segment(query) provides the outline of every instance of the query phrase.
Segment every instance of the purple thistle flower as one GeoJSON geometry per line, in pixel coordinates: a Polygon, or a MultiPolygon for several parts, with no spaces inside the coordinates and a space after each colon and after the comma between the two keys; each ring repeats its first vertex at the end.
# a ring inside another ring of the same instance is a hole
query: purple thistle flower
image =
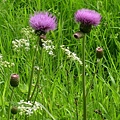
{"type": "Polygon", "coordinates": [[[78,10],[75,14],[75,19],[76,21],[81,23],[87,26],[88,25],[89,26],[93,25],[96,26],[100,23],[101,17],[101,15],[97,12],[93,10],[85,9],[80,9],[82,10],[78,10]]]}
{"type": "Polygon", "coordinates": [[[56,17],[55,16],[51,16],[53,15],[47,12],[39,12],[41,13],[36,13],[32,16],[31,16],[29,21],[30,23],[30,25],[35,31],[45,33],[51,30],[54,30],[55,29],[57,25],[56,21],[56,17]]]}
{"type": "Polygon", "coordinates": [[[85,9],[80,9],[82,10],[78,10],[75,14],[75,19],[76,21],[81,23],[80,26],[80,31],[84,33],[90,33],[91,29],[92,29],[92,25],[95,26],[96,26],[100,23],[101,17],[101,15],[97,12],[93,10],[85,9]]]}

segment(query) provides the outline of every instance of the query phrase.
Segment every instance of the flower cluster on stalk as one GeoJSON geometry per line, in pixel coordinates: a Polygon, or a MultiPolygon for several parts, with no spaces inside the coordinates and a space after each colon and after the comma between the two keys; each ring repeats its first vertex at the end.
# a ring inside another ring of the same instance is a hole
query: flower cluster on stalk
{"type": "Polygon", "coordinates": [[[34,29],[30,28],[32,27],[27,26],[27,27],[21,29],[21,31],[22,37],[27,39],[27,40],[31,39],[34,40],[35,39],[34,32],[35,32],[34,29]]]}
{"type": "Polygon", "coordinates": [[[54,56],[53,50],[55,49],[55,45],[54,47],[52,40],[47,40],[41,39],[42,43],[43,49],[45,49],[49,55],[54,56]]]}
{"type": "Polygon", "coordinates": [[[35,101],[35,102],[30,101],[26,102],[24,100],[20,100],[20,102],[18,102],[18,110],[20,111],[19,114],[21,115],[25,114],[30,116],[31,115],[37,110],[40,110],[38,109],[42,110],[41,104],[40,103],[35,101]]]}
{"type": "Polygon", "coordinates": [[[2,67],[9,68],[15,66],[15,64],[7,61],[2,59],[4,58],[3,57],[1,53],[0,56],[0,64],[2,67]]]}
{"type": "Polygon", "coordinates": [[[13,49],[13,50],[18,52],[22,50],[28,51],[30,48],[29,40],[24,39],[20,39],[18,40],[16,39],[12,41],[13,49]]]}
{"type": "Polygon", "coordinates": [[[60,46],[63,51],[64,51],[68,58],[73,59],[71,60],[78,61],[82,66],[82,62],[79,57],[77,57],[76,53],[70,51],[68,47],[66,49],[64,45],[62,45],[60,46]]]}

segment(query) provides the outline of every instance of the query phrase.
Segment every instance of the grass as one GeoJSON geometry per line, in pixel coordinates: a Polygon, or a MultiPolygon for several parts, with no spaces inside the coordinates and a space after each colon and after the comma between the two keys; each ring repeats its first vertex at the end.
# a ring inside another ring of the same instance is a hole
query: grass
{"type": "MultiPolygon", "coordinates": [[[[86,44],[86,63],[87,67],[86,72],[86,85],[88,89],[92,79],[93,81],[93,89],[90,89],[89,93],[87,97],[87,120],[100,120],[104,119],[109,120],[119,120],[120,118],[120,75],[120,47],[120,40],[119,42],[120,34],[120,27],[119,23],[120,17],[120,5],[118,0],[110,0],[98,1],[88,0],[90,1],[83,0],[79,1],[69,0],[26,0],[18,1],[7,0],[6,2],[0,2],[0,53],[3,57],[3,61],[7,61],[16,65],[12,67],[5,67],[2,65],[0,65],[0,117],[1,120],[7,120],[8,113],[8,109],[10,97],[12,91],[9,83],[10,75],[13,73],[18,73],[20,76],[20,82],[19,87],[15,88],[14,92],[12,105],[16,105],[21,100],[26,100],[27,98],[28,86],[30,78],[30,73],[32,65],[32,60],[34,56],[33,49],[35,42],[32,37],[30,40],[31,49],[27,52],[23,49],[18,53],[12,49],[12,43],[13,40],[22,38],[27,39],[25,35],[21,33],[22,28],[26,28],[29,24],[29,19],[30,15],[34,13],[34,11],[48,11],[56,15],[58,22],[58,26],[56,31],[50,32],[47,36],[47,38],[52,40],[56,48],[54,52],[56,56],[54,57],[50,56],[44,49],[42,56],[42,61],[40,64],[40,53],[38,52],[38,57],[36,57],[35,66],[41,64],[42,68],[40,75],[38,95],[36,101],[41,103],[49,112],[56,120],[81,120],[83,112],[82,85],[82,67],[77,61],[73,61],[70,59],[68,59],[64,52],[60,49],[60,45],[64,45],[68,47],[71,51],[76,53],[79,58],[83,57],[82,56],[82,52],[81,42],[73,38],[73,34],[77,31],[79,26],[75,23],[74,18],[74,14],[78,9],[85,8],[93,9],[99,12],[102,16],[102,20],[100,25],[92,30],[91,34],[87,37],[86,44]],[[100,62],[98,66],[98,71],[96,75],[93,80],[93,74],[96,68],[96,64],[95,49],[99,46],[103,47],[104,51],[104,57],[100,62]]],[[[29,117],[29,120],[52,120],[51,116],[44,110],[39,110],[29,117]]],[[[18,114],[14,116],[19,120],[23,120],[25,117],[18,114]]],[[[37,76],[37,71],[34,73],[33,84],[34,86],[37,76]]],[[[11,115],[11,120],[13,117],[11,115]]]]}

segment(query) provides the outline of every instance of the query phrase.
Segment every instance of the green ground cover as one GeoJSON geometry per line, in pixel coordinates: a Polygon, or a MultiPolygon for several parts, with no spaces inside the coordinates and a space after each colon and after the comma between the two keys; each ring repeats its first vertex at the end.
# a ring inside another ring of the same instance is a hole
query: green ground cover
{"type": "MultiPolygon", "coordinates": [[[[19,74],[20,78],[20,83],[18,87],[14,89],[13,100],[12,98],[11,106],[19,106],[18,103],[21,99],[22,100],[26,101],[27,97],[29,83],[31,75],[32,63],[34,56],[35,43],[37,38],[29,27],[29,21],[30,15],[34,14],[35,11],[48,11],[57,17],[57,30],[47,33],[47,38],[52,41],[55,47],[54,51],[54,56],[49,55],[47,51],[45,50],[42,51],[42,58],[40,52],[37,52],[37,55],[35,59],[35,66],[40,68],[39,82],[37,91],[38,95],[37,96],[36,101],[42,104],[46,108],[39,109],[31,114],[28,120],[53,120],[51,119],[60,120],[82,120],[83,113],[82,82],[82,66],[79,62],[67,57],[67,56],[60,46],[64,44],[66,49],[68,46],[70,51],[75,53],[81,59],[82,55],[81,48],[82,50],[81,40],[77,40],[72,36],[78,30],[79,26],[74,19],[74,13],[79,9],[86,8],[95,10],[101,14],[102,18],[100,25],[93,29],[90,34],[87,38],[86,47],[86,81],[86,85],[87,89],[90,88],[89,92],[87,96],[87,120],[120,120],[120,1],[118,0],[87,0],[28,0],[1,0],[0,5],[0,120],[7,120],[8,114],[8,108],[12,91],[12,88],[9,84],[11,74],[15,73],[19,74]],[[97,66],[96,64],[96,56],[95,51],[98,46],[102,47],[104,51],[104,56],[97,66]],[[24,44],[20,49],[19,46],[15,49],[12,41],[20,40],[25,39],[29,44],[28,48],[25,47],[28,46],[24,44]],[[98,72],[94,75],[95,70],[98,65],[98,72]],[[90,87],[91,81],[92,83],[92,87],[90,87]]],[[[21,120],[25,119],[25,114],[21,115],[19,113],[15,115],[11,115],[11,119],[21,120]]],[[[35,85],[38,74],[38,70],[35,70],[33,80],[32,87],[33,85],[32,92],[35,85]]],[[[32,100],[33,102],[35,97],[34,96],[32,100]]]]}

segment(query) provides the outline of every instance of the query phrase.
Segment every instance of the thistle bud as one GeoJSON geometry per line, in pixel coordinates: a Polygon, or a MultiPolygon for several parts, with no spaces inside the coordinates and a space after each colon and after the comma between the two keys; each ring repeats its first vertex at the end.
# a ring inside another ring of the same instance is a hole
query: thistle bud
{"type": "Polygon", "coordinates": [[[19,84],[19,75],[17,74],[12,74],[10,80],[10,85],[13,87],[17,87],[19,84]]]}
{"type": "Polygon", "coordinates": [[[96,56],[99,60],[100,59],[103,57],[103,49],[101,47],[97,47],[99,48],[96,48],[96,56]]]}
{"type": "Polygon", "coordinates": [[[13,114],[17,114],[18,110],[18,108],[16,107],[12,107],[11,110],[12,115],[13,114]]]}
{"type": "Polygon", "coordinates": [[[77,39],[83,38],[84,37],[84,33],[80,31],[79,31],[75,33],[74,34],[73,36],[77,39]]]}

